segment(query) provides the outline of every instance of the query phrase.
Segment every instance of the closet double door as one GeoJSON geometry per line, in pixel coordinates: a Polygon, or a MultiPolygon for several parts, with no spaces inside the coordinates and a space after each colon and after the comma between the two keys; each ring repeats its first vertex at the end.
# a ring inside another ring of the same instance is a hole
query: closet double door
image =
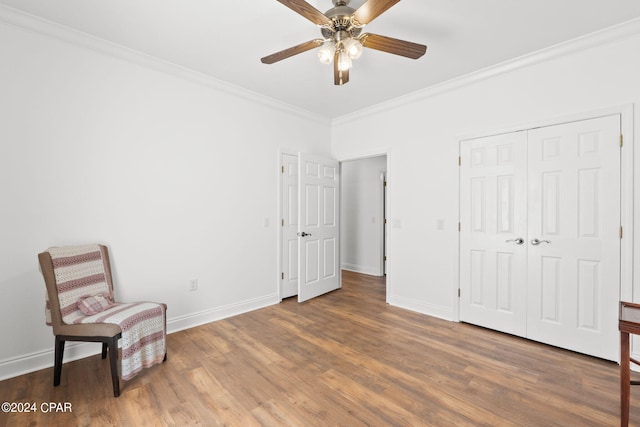
{"type": "Polygon", "coordinates": [[[620,115],[603,117],[464,141],[460,145],[460,320],[609,360],[618,360],[617,314],[620,289],[620,115]]]}

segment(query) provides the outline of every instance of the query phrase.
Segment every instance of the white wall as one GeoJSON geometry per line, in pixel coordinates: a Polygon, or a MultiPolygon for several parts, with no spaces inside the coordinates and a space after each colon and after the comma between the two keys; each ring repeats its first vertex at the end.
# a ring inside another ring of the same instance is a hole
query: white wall
{"type": "MultiPolygon", "coordinates": [[[[333,153],[339,159],[358,157],[360,153],[382,150],[388,152],[389,196],[388,299],[390,303],[444,318],[453,319],[457,316],[457,275],[458,169],[457,165],[458,141],[465,136],[479,136],[524,125],[632,103],[636,104],[634,120],[635,128],[639,129],[640,75],[640,26],[637,20],[630,28],[613,32],[621,35],[620,40],[601,34],[588,41],[582,40],[577,44],[590,47],[574,51],[569,45],[513,62],[509,72],[502,72],[505,66],[477,74],[483,78],[466,78],[336,120],[332,128],[333,153]],[[437,230],[438,219],[444,219],[444,230],[437,230]]],[[[640,189],[640,175],[635,175],[635,200],[640,189]]],[[[633,143],[632,138],[627,138],[627,152],[633,143]]]]}
{"type": "Polygon", "coordinates": [[[343,269],[374,275],[380,275],[382,268],[382,202],[382,182],[380,178],[381,172],[386,172],[386,156],[379,156],[370,158],[341,162],[341,264],[343,269]]]}
{"type": "MultiPolygon", "coordinates": [[[[39,272],[37,254],[50,246],[96,242],[110,246],[117,296],[122,300],[154,300],[168,303],[169,330],[175,330],[278,302],[277,232],[278,182],[278,150],[284,148],[329,155],[330,122],[285,108],[251,94],[241,96],[214,83],[203,84],[30,31],[0,23],[0,116],[0,334],[4,344],[0,346],[0,379],[52,364],[53,335],[44,322],[44,283],[39,272]],[[199,279],[199,291],[187,291],[190,278],[199,279]]],[[[98,350],[94,347],[75,347],[77,355],[98,350]]],[[[67,353],[74,355],[73,344],[67,353]]]]}

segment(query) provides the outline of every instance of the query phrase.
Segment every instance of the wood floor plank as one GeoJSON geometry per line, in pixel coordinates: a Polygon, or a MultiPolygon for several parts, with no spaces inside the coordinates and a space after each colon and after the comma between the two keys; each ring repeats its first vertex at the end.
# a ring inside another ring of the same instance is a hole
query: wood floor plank
{"type": "MultiPolygon", "coordinates": [[[[0,413],[0,426],[134,425],[139,426],[334,426],[616,426],[619,422],[619,367],[613,363],[466,324],[450,322],[387,305],[384,279],[345,271],[341,289],[299,305],[293,297],[273,306],[168,335],[168,361],[143,371],[132,380],[121,383],[122,393],[116,400],[112,395],[108,362],[96,356],[65,364],[60,387],[52,387],[52,368],[0,382],[1,400],[11,402],[70,402],[74,411],[63,413],[0,413]]],[[[631,425],[640,425],[640,388],[632,388],[631,425]]]]}

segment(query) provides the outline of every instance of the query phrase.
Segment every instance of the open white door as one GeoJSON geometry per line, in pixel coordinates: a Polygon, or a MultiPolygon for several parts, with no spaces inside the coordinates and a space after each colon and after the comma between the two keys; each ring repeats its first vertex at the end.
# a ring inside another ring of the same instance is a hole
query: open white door
{"type": "Polygon", "coordinates": [[[338,289],[341,285],[339,262],[339,165],[337,161],[303,153],[299,154],[298,189],[299,195],[298,266],[299,270],[298,279],[298,301],[302,302],[333,290],[338,289]]]}

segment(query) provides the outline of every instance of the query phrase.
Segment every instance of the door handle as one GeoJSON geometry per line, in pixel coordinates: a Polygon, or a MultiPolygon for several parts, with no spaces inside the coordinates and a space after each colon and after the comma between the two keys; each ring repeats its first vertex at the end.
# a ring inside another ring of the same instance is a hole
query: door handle
{"type": "Polygon", "coordinates": [[[504,242],[514,242],[518,245],[522,245],[524,243],[524,239],[519,237],[520,238],[510,239],[509,239],[504,242]]]}
{"type": "Polygon", "coordinates": [[[531,244],[536,246],[542,243],[546,243],[548,244],[552,243],[548,240],[540,240],[536,238],[535,238],[531,240],[531,244]]]}
{"type": "Polygon", "coordinates": [[[299,236],[304,237],[313,235],[311,233],[307,233],[303,231],[303,232],[298,233],[299,236]]]}

